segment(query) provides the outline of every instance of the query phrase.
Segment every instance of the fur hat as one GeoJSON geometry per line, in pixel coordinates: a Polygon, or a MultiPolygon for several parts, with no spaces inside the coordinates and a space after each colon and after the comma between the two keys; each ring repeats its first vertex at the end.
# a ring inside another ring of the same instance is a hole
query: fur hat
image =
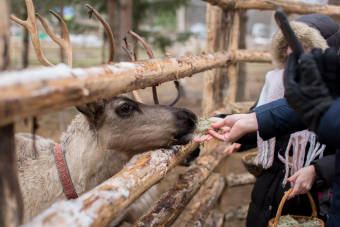
{"type": "MultiPolygon", "coordinates": [[[[330,46],[332,46],[339,49],[340,39],[340,33],[339,28],[335,21],[331,18],[327,16],[319,14],[309,14],[311,15],[306,15],[299,18],[295,21],[290,22],[290,24],[297,37],[303,46],[309,52],[314,48],[320,48],[324,50],[330,46]]],[[[284,68],[287,57],[286,51],[288,46],[288,44],[280,29],[274,36],[272,40],[271,47],[271,52],[273,63],[276,67],[280,69],[284,68]]]]}

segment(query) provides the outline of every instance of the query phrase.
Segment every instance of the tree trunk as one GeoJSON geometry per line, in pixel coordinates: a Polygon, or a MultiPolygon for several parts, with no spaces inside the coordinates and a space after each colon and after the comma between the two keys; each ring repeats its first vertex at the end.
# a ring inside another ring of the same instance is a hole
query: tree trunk
{"type": "Polygon", "coordinates": [[[122,61],[128,61],[129,59],[128,55],[126,54],[120,46],[125,44],[124,43],[123,38],[126,37],[128,42],[130,42],[131,38],[131,36],[127,34],[127,30],[128,31],[132,29],[133,5],[133,1],[131,0],[119,0],[120,6],[120,28],[119,41],[121,45],[119,45],[117,49],[117,53],[120,55],[119,60],[122,61]]]}
{"type": "Polygon", "coordinates": [[[127,33],[128,30],[132,29],[133,5],[133,0],[118,0],[120,1],[112,0],[108,0],[108,10],[109,20],[108,22],[113,32],[115,40],[115,44],[117,47],[115,53],[114,61],[117,62],[124,61],[128,61],[129,59],[127,55],[120,46],[124,45],[123,38],[126,37],[130,40],[130,38],[127,33]]]}
{"type": "MultiPolygon", "coordinates": [[[[245,97],[245,93],[246,75],[247,75],[246,68],[246,63],[241,61],[238,65],[238,75],[236,97],[236,101],[241,102],[239,101],[244,101],[245,97]]],[[[241,9],[240,14],[240,28],[239,45],[239,49],[246,49],[246,36],[247,16],[247,11],[241,9]]]]}
{"type": "MultiPolygon", "coordinates": [[[[16,165],[14,137],[14,124],[3,126],[0,129],[0,227],[14,226],[18,226],[22,223],[23,211],[23,203],[19,186],[16,165]]],[[[8,70],[10,66],[9,45],[10,47],[9,32],[9,1],[2,0],[4,1],[0,1],[0,13],[1,17],[0,24],[0,71],[8,70]]]]}
{"type": "MultiPolygon", "coordinates": [[[[29,63],[29,35],[28,31],[24,26],[22,29],[23,33],[22,40],[22,56],[21,54],[22,61],[21,68],[23,69],[28,67],[29,63]]],[[[23,18],[27,18],[27,13],[25,10],[25,15],[24,13],[23,18]]]]}

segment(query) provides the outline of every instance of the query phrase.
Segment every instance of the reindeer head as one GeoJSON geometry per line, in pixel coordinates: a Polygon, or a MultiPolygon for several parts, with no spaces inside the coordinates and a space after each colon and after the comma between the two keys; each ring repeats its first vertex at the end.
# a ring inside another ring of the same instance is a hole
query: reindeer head
{"type": "Polygon", "coordinates": [[[146,151],[171,145],[184,145],[191,141],[195,129],[197,124],[197,116],[189,110],[167,106],[159,105],[148,105],[136,102],[124,95],[120,95],[107,100],[103,100],[75,107],[85,116],[99,143],[105,149],[113,149],[128,153],[130,155],[146,151]]]}
{"type": "MultiPolygon", "coordinates": [[[[179,100],[179,83],[175,80],[175,85],[178,93],[176,98],[168,106],[154,105],[151,106],[140,103],[141,100],[136,90],[133,94],[140,102],[136,102],[123,95],[117,96],[107,100],[101,100],[76,107],[86,117],[87,121],[97,140],[104,149],[114,149],[132,154],[170,145],[180,145],[188,143],[191,139],[192,135],[197,123],[197,116],[188,110],[171,107],[179,100]]],[[[27,20],[23,21],[11,15],[11,19],[27,28],[31,36],[33,45],[38,58],[44,65],[49,66],[53,65],[43,55],[41,48],[36,24],[34,6],[32,0],[26,0],[28,16],[27,20]]],[[[52,11],[49,11],[60,21],[63,32],[63,37],[59,38],[53,33],[43,18],[37,14],[37,16],[52,39],[61,46],[66,53],[68,58],[68,65],[72,68],[72,47],[69,36],[69,33],[65,23],[61,17],[52,11]]],[[[92,6],[86,5],[90,9],[89,15],[95,14],[104,26],[110,41],[110,55],[108,63],[113,62],[114,50],[114,41],[113,34],[108,24],[92,6]]],[[[150,58],[155,58],[151,49],[142,38],[130,30],[129,33],[138,39],[143,45],[147,51],[150,58]]],[[[153,86],[153,95],[155,104],[159,104],[156,91],[156,86],[153,86]]]]}

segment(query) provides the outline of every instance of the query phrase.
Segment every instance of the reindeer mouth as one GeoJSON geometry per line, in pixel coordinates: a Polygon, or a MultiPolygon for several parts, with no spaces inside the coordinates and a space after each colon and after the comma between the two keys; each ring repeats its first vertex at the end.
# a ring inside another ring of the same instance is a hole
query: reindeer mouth
{"type": "Polygon", "coordinates": [[[189,143],[193,139],[194,135],[194,131],[196,127],[193,127],[195,128],[186,133],[181,133],[172,137],[169,142],[169,146],[172,145],[185,145],[189,143]]]}

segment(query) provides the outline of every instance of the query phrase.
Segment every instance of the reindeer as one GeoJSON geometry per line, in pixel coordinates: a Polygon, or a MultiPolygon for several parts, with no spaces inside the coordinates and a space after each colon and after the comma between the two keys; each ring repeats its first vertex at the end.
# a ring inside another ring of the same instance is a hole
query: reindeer
{"type": "MultiPolygon", "coordinates": [[[[24,203],[24,223],[46,209],[53,203],[59,200],[76,197],[93,188],[117,173],[127,165],[133,156],[149,150],[175,145],[184,145],[191,141],[195,129],[197,125],[197,116],[189,110],[161,105],[147,105],[133,100],[126,95],[121,95],[77,106],[79,113],[68,128],[61,138],[61,144],[57,144],[52,140],[26,133],[19,133],[15,135],[18,175],[24,203]],[[64,180],[66,174],[70,180],[68,185],[64,180]]],[[[32,0],[26,0],[28,12],[28,20],[22,21],[12,15],[11,18],[28,29],[39,60],[45,65],[52,65],[42,53],[37,33],[34,15],[34,8],[32,0]]],[[[130,206],[125,216],[129,222],[134,222],[153,201],[153,193],[146,192],[140,200],[130,206]]],[[[52,12],[61,23],[65,36],[61,39],[54,36],[40,15],[38,16],[50,36],[66,50],[69,65],[72,66],[72,51],[66,25],[58,15],[52,12]]],[[[113,224],[118,224],[122,218],[118,218],[113,224]]]]}

